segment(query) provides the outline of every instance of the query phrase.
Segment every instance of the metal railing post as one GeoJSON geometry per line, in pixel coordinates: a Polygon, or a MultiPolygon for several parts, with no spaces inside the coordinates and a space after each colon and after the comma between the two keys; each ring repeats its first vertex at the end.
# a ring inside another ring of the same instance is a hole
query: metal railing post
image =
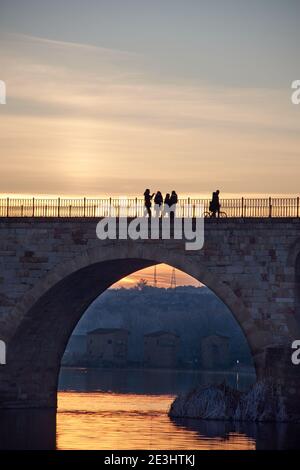
{"type": "Polygon", "coordinates": [[[84,197],[84,211],[83,216],[86,217],[86,197],[84,197]]]}
{"type": "Polygon", "coordinates": [[[244,218],[244,197],[242,197],[241,204],[241,217],[244,218]]]}
{"type": "Polygon", "coordinates": [[[9,217],[9,197],[7,197],[7,208],[6,206],[7,217],[9,217]]]}
{"type": "Polygon", "coordinates": [[[36,216],[35,215],[35,199],[33,196],[32,201],[32,217],[36,216]]]}
{"type": "Polygon", "coordinates": [[[271,219],[272,215],[272,199],[273,198],[269,197],[269,216],[271,219]]]}
{"type": "Polygon", "coordinates": [[[58,205],[57,209],[58,209],[57,213],[58,215],[58,219],[60,216],[60,197],[58,197],[58,205]]]}
{"type": "Polygon", "coordinates": [[[297,218],[299,218],[299,209],[300,199],[298,196],[297,198],[297,218]]]}

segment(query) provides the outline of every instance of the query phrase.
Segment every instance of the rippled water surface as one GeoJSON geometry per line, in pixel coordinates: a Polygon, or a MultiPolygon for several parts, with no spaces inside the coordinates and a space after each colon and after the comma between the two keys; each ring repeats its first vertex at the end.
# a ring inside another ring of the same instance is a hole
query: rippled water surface
{"type": "Polygon", "coordinates": [[[60,392],[59,397],[59,410],[57,418],[57,449],[180,449],[255,449],[255,443],[254,439],[236,430],[230,432],[229,428],[219,423],[207,423],[204,427],[195,420],[172,421],[167,415],[167,411],[173,399],[172,395],[146,395],[107,393],[94,393],[60,392]]]}
{"type": "Polygon", "coordinates": [[[172,419],[168,417],[167,412],[172,401],[177,394],[190,389],[199,384],[218,383],[225,380],[233,386],[243,389],[247,388],[255,379],[254,374],[240,374],[238,378],[234,373],[215,374],[191,371],[141,370],[62,369],[60,376],[57,413],[53,410],[0,410],[0,449],[104,449],[108,450],[129,449],[168,449],[172,450],[213,449],[294,449],[299,448],[300,425],[270,423],[266,424],[244,423],[234,423],[218,421],[205,421],[194,419],[172,419]]]}

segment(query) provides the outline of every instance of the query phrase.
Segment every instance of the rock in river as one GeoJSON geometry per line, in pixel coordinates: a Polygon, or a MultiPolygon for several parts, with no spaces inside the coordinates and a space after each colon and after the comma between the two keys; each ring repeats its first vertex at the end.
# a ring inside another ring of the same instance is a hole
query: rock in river
{"type": "Polygon", "coordinates": [[[269,380],[257,382],[246,392],[240,392],[230,387],[224,383],[217,385],[201,386],[187,393],[179,395],[171,405],[169,412],[169,417],[194,418],[217,420],[248,421],[275,421],[280,422],[289,420],[286,413],[284,403],[282,399],[277,393],[276,386],[269,380]]]}

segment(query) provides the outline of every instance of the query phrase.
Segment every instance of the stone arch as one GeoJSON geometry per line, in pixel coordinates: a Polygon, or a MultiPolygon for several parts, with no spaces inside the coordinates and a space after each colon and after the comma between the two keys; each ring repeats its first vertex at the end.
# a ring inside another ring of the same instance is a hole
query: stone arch
{"type": "Polygon", "coordinates": [[[207,266],[199,258],[187,254],[183,251],[172,250],[168,249],[164,246],[156,246],[138,245],[136,249],[132,249],[134,245],[129,242],[119,243],[103,249],[91,249],[72,259],[68,262],[64,262],[57,265],[51,270],[51,272],[37,282],[35,286],[27,293],[23,297],[11,314],[15,324],[15,330],[19,326],[26,314],[43,295],[64,279],[78,271],[84,269],[90,265],[119,260],[134,259],[152,265],[160,263],[164,263],[179,269],[200,281],[212,290],[228,307],[240,325],[245,328],[245,333],[249,331],[249,327],[253,326],[251,317],[249,312],[242,300],[233,291],[229,285],[222,282],[217,275],[213,274],[207,266]]]}
{"type": "Polygon", "coordinates": [[[238,297],[227,283],[222,282],[198,256],[160,242],[155,244],[126,241],[85,251],[69,261],[58,265],[27,293],[14,311],[15,330],[9,339],[7,364],[10,383],[16,382],[15,390],[11,390],[12,398],[19,406],[23,399],[24,406],[56,407],[57,382],[61,359],[70,335],[84,312],[93,300],[111,285],[123,277],[140,269],[163,262],[181,270],[202,282],[208,287],[228,306],[244,333],[253,355],[256,368],[259,364],[258,358],[263,349],[262,341],[258,342],[254,323],[242,299],[238,297]]]}

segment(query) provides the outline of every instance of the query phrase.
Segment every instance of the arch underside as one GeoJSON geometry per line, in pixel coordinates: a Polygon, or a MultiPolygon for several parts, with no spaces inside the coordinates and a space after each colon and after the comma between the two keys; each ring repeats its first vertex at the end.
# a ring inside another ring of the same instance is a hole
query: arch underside
{"type": "Polygon", "coordinates": [[[9,341],[7,352],[7,374],[10,384],[10,393],[19,407],[23,400],[27,406],[51,407],[56,406],[57,385],[61,359],[70,336],[78,322],[90,304],[103,292],[114,283],[126,276],[136,271],[162,262],[178,268],[202,282],[214,292],[228,306],[244,333],[253,356],[255,366],[257,366],[255,357],[259,352],[251,342],[251,336],[247,333],[252,331],[251,318],[246,308],[240,299],[236,296],[228,285],[223,284],[204,267],[197,262],[193,262],[192,257],[181,253],[172,252],[172,257],[166,250],[160,252],[156,250],[155,254],[137,252],[136,257],[132,255],[132,250],[118,253],[113,250],[109,254],[106,250],[105,259],[99,250],[92,253],[85,254],[74,262],[56,268],[31,291],[17,311],[21,319],[15,332],[9,341]],[[32,305],[28,308],[29,297],[32,305]]]}

